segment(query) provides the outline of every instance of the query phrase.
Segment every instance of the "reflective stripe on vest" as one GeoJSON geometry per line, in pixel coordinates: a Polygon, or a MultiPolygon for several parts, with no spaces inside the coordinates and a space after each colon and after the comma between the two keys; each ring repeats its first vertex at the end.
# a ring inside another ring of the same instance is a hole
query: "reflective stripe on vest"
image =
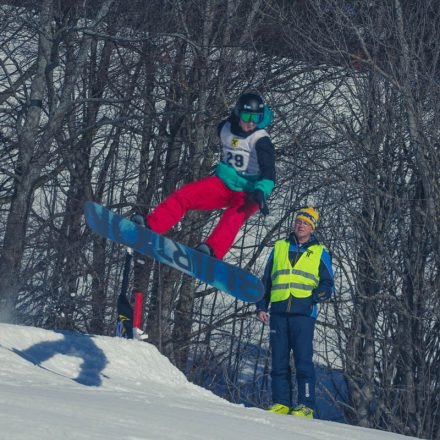
{"type": "Polygon", "coordinates": [[[272,283],[271,296],[270,302],[284,301],[291,295],[298,298],[306,298],[312,295],[312,291],[319,285],[319,266],[324,246],[318,244],[309,246],[301,255],[293,268],[289,259],[289,249],[290,243],[286,240],[280,240],[275,243],[273,262],[273,266],[271,274],[272,283]]]}

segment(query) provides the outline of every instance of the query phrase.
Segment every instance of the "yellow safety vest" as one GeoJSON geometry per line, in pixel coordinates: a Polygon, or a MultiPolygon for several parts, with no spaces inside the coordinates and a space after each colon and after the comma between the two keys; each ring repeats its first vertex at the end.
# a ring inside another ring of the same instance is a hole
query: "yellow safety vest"
{"type": "Polygon", "coordinates": [[[292,268],[289,258],[289,250],[290,242],[287,240],[280,240],[275,243],[273,259],[273,266],[271,274],[272,284],[270,302],[277,302],[287,300],[291,295],[297,298],[306,298],[312,295],[312,291],[319,285],[319,266],[324,246],[317,244],[309,246],[300,257],[292,268]]]}

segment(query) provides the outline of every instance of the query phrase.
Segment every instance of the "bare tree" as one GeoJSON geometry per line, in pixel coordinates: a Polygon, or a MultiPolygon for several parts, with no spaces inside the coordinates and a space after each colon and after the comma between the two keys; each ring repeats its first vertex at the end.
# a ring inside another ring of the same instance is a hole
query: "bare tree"
{"type": "MultiPolygon", "coordinates": [[[[5,233],[0,265],[2,301],[2,313],[3,319],[14,319],[14,306],[16,302],[19,288],[18,282],[25,241],[27,220],[35,184],[40,175],[41,171],[48,159],[54,137],[61,125],[66,114],[72,107],[72,95],[75,82],[84,64],[90,41],[90,37],[85,35],[80,43],[78,53],[69,76],[65,80],[60,95],[59,101],[55,106],[50,108],[47,123],[41,132],[40,124],[44,99],[53,81],[54,72],[50,63],[53,49],[53,34],[52,23],[54,12],[52,0],[44,1],[40,13],[38,55],[36,72],[31,81],[29,100],[23,126],[19,128],[17,141],[19,150],[19,155],[16,171],[15,185],[5,233]]],[[[107,13],[112,1],[106,1],[96,17],[95,27],[107,13]]]]}

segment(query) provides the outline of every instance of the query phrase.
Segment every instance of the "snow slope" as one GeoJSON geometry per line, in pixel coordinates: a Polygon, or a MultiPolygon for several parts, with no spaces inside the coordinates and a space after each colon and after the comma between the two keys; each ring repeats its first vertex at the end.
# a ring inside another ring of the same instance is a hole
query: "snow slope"
{"type": "Polygon", "coordinates": [[[150,344],[116,338],[78,334],[70,332],[56,332],[30,327],[0,324],[0,440],[56,439],[65,440],[75,439],[174,440],[258,439],[337,440],[394,440],[411,438],[389,433],[318,420],[306,420],[268,413],[262,410],[232,404],[193,384],[150,344]]]}

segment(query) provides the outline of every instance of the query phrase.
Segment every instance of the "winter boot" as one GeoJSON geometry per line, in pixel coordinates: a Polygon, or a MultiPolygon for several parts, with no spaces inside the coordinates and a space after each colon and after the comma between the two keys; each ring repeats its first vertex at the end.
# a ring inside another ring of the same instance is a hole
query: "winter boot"
{"type": "Polygon", "coordinates": [[[285,405],[281,404],[274,404],[266,411],[271,412],[277,413],[280,414],[288,414],[289,412],[289,407],[285,405]]]}
{"type": "Polygon", "coordinates": [[[290,411],[290,414],[294,416],[304,417],[313,419],[313,409],[309,408],[304,405],[300,404],[301,405],[298,405],[290,411]]]}

